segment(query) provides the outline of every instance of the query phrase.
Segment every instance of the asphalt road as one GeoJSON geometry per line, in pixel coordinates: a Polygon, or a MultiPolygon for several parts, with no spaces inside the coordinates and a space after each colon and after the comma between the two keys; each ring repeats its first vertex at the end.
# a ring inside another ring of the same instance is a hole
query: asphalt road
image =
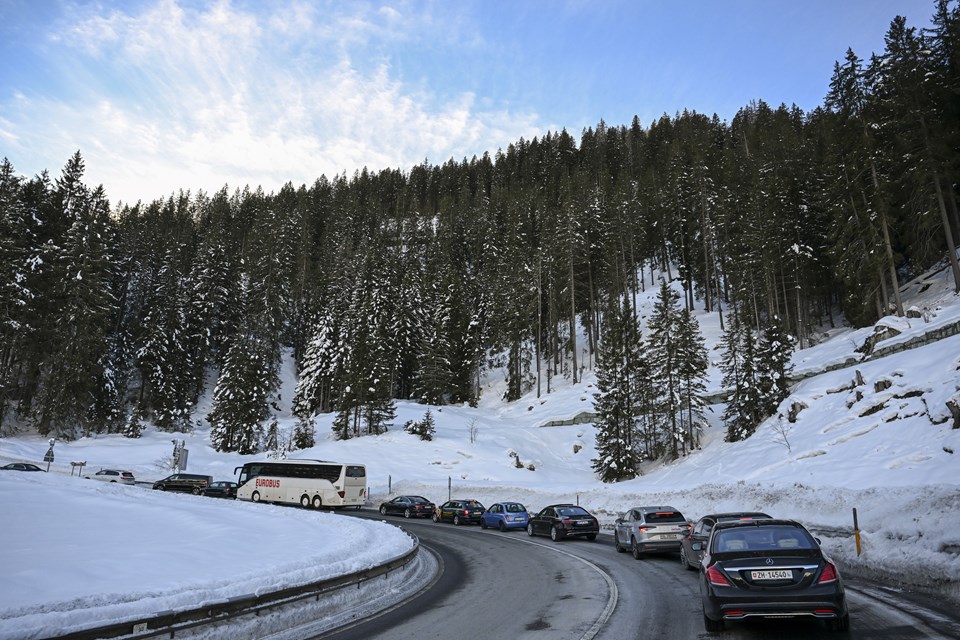
{"type": "Polygon", "coordinates": [[[805,619],[753,621],[730,625],[722,635],[704,632],[696,572],[683,570],[676,555],[648,557],[638,561],[629,554],[615,552],[611,537],[602,535],[596,541],[568,540],[555,543],[544,537],[529,538],[523,530],[503,533],[474,526],[454,526],[360,511],[358,516],[379,519],[407,528],[419,538],[423,547],[439,557],[443,570],[436,583],[414,599],[379,616],[319,637],[339,640],[368,639],[413,640],[465,638],[579,640],[652,638],[683,640],[720,637],[726,640],[841,638],[908,640],[960,638],[960,615],[946,603],[846,578],[851,624],[849,635],[827,631],[821,622],[805,619]]]}

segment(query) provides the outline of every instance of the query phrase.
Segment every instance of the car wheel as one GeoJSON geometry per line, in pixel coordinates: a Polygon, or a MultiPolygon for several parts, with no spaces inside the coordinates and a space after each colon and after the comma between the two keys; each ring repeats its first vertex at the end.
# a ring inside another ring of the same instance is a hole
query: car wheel
{"type": "Polygon", "coordinates": [[[485,519],[481,518],[480,521],[480,525],[482,529],[487,529],[488,527],[487,523],[485,519]]]}
{"type": "Polygon", "coordinates": [[[201,491],[200,488],[196,488],[196,487],[192,489],[192,494],[195,495],[200,495],[201,491]]]}
{"type": "Polygon", "coordinates": [[[830,631],[839,632],[845,632],[849,631],[850,622],[848,613],[837,619],[827,621],[827,627],[830,631]]]}
{"type": "Polygon", "coordinates": [[[381,506],[379,510],[379,513],[382,515],[386,515],[387,511],[385,506],[381,506]]]}
{"type": "Polygon", "coordinates": [[[683,567],[687,570],[692,571],[696,568],[690,563],[688,561],[685,548],[681,545],[680,556],[680,561],[683,567]]]}
{"type": "Polygon", "coordinates": [[[460,519],[458,515],[455,515],[453,519],[453,523],[455,526],[459,526],[461,523],[460,519]]]}
{"type": "Polygon", "coordinates": [[[620,543],[617,533],[615,529],[614,536],[614,542],[615,550],[619,553],[624,553],[626,550],[620,543]]]}
{"type": "Polygon", "coordinates": [[[588,534],[585,536],[588,541],[593,541],[596,539],[597,535],[592,533],[590,534],[588,534]]]}
{"type": "Polygon", "coordinates": [[[639,548],[639,547],[635,538],[631,536],[631,551],[634,559],[638,560],[642,559],[643,555],[639,548]]]}
{"type": "Polygon", "coordinates": [[[532,524],[528,524],[526,528],[526,529],[528,536],[533,537],[534,535],[534,529],[532,524]]]}
{"type": "Polygon", "coordinates": [[[501,532],[505,532],[506,530],[505,522],[501,521],[498,524],[498,528],[501,532]]]}
{"type": "Polygon", "coordinates": [[[118,481],[114,480],[109,481],[112,483],[116,483],[118,481]]]}
{"type": "Polygon", "coordinates": [[[254,491],[251,496],[251,500],[254,502],[260,502],[261,498],[261,497],[258,491],[254,491]]]}
{"type": "Polygon", "coordinates": [[[723,632],[725,625],[723,620],[713,620],[704,614],[703,619],[705,630],[710,633],[723,632]]]}
{"type": "Polygon", "coordinates": [[[300,503],[303,508],[309,508],[310,506],[310,499],[308,495],[304,494],[305,495],[302,495],[300,499],[300,503]]]}
{"type": "Polygon", "coordinates": [[[317,495],[313,497],[312,501],[312,505],[314,509],[320,509],[322,506],[322,498],[318,495],[317,495]]]}
{"type": "Polygon", "coordinates": [[[412,517],[412,514],[409,508],[404,511],[404,517],[408,519],[412,517]]]}
{"type": "Polygon", "coordinates": [[[558,527],[554,526],[551,530],[550,536],[553,541],[559,541],[563,536],[558,527]]]}

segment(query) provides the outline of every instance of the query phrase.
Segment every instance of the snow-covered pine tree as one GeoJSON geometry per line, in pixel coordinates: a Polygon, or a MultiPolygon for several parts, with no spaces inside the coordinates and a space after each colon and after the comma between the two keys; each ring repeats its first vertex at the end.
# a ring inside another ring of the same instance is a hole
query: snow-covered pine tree
{"type": "Polygon", "coordinates": [[[293,435],[293,449],[300,450],[312,448],[316,445],[315,438],[315,429],[313,424],[309,419],[299,418],[295,427],[293,435]]]}
{"type": "Polygon", "coordinates": [[[792,372],[791,358],[796,340],[786,332],[779,317],[772,316],[763,330],[756,355],[756,366],[759,391],[761,420],[775,414],[780,403],[789,396],[789,376],[792,372]]]}
{"type": "Polygon", "coordinates": [[[689,309],[682,309],[678,319],[678,368],[680,399],[682,419],[685,430],[685,438],[682,444],[685,454],[691,449],[699,447],[702,431],[707,422],[704,413],[705,402],[703,398],[706,388],[706,377],[709,364],[705,342],[698,323],[689,309]]]}
{"type": "Polygon", "coordinates": [[[594,406],[597,414],[596,427],[596,441],[597,457],[592,460],[592,467],[603,482],[615,482],[636,477],[641,456],[637,446],[637,416],[640,412],[637,389],[637,377],[639,372],[640,334],[633,315],[629,300],[625,297],[620,305],[616,300],[609,302],[597,357],[596,379],[597,391],[594,395],[594,406]]]}
{"type": "Polygon", "coordinates": [[[656,452],[659,456],[668,453],[673,459],[678,456],[682,446],[688,445],[682,421],[683,404],[681,398],[679,339],[680,316],[681,310],[680,295],[673,290],[665,280],[661,280],[658,296],[653,313],[648,323],[647,356],[651,366],[651,376],[659,392],[657,407],[657,416],[660,435],[667,444],[667,451],[656,452]]]}
{"type": "Polygon", "coordinates": [[[57,196],[70,227],[59,241],[59,250],[55,256],[53,269],[58,283],[54,299],[58,302],[49,321],[50,355],[42,365],[38,395],[32,408],[34,424],[42,435],[52,434],[68,441],[83,432],[96,430],[97,426],[90,423],[93,400],[101,391],[96,385],[102,379],[104,356],[108,352],[107,334],[116,309],[116,301],[110,286],[111,249],[108,245],[110,220],[108,203],[101,187],[91,192],[80,182],[85,167],[78,151],[65,166],[62,179],[57,181],[57,196]]]}
{"type": "Polygon", "coordinates": [[[232,344],[227,354],[214,391],[213,409],[208,416],[211,427],[211,443],[217,451],[249,454],[258,452],[263,432],[262,422],[268,415],[267,409],[269,396],[277,386],[267,353],[269,349],[254,336],[247,332],[234,337],[232,344]]]}
{"type": "Polygon", "coordinates": [[[742,310],[736,306],[732,306],[727,328],[722,337],[722,359],[719,366],[723,374],[722,385],[731,391],[722,417],[727,428],[726,441],[732,442],[744,439],[753,433],[760,421],[759,387],[757,383],[754,339],[750,328],[742,322],[742,310]]]}

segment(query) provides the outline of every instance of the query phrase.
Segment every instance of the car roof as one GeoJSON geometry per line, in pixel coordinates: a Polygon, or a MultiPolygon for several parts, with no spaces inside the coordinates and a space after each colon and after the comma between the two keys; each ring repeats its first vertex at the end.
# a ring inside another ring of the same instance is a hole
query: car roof
{"type": "Polygon", "coordinates": [[[635,510],[640,511],[645,513],[665,511],[681,512],[674,507],[666,505],[662,506],[638,506],[632,507],[628,510],[635,510]]]}
{"type": "Polygon", "coordinates": [[[768,514],[762,512],[748,511],[741,512],[727,512],[703,515],[701,519],[710,518],[716,519],[729,518],[740,518],[749,517],[769,519],[773,519],[773,517],[768,514]]]}
{"type": "Polygon", "coordinates": [[[794,520],[768,518],[770,519],[740,520],[734,521],[718,522],[713,529],[713,533],[723,530],[736,528],[755,527],[778,526],[791,526],[805,529],[802,524],[794,520]]]}

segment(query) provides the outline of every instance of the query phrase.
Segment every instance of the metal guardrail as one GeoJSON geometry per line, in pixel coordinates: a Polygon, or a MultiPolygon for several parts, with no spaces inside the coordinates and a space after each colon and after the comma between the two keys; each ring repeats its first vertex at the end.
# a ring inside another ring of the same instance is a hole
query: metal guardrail
{"type": "Polygon", "coordinates": [[[232,597],[193,609],[158,612],[148,617],[83,630],[51,637],[44,640],[95,640],[121,637],[138,640],[163,635],[173,639],[176,633],[201,626],[221,622],[310,598],[320,599],[323,595],[382,576],[407,565],[417,557],[420,547],[418,538],[409,532],[405,532],[413,538],[415,544],[411,550],[376,567],[308,584],[257,595],[250,594],[232,597]]]}

